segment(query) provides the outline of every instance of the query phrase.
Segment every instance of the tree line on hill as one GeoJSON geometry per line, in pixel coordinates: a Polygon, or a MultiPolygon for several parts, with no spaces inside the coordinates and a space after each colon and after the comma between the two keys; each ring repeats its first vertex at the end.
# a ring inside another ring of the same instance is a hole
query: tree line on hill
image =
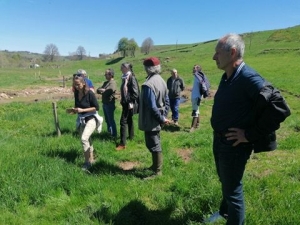
{"type": "MultiPolygon", "coordinates": [[[[6,50],[0,52],[0,68],[11,66],[15,66],[25,68],[25,67],[36,68],[36,65],[40,65],[42,63],[50,62],[54,62],[63,58],[70,60],[82,60],[87,58],[91,58],[87,53],[83,46],[78,46],[77,51],[69,53],[69,56],[64,57],[60,55],[58,47],[52,43],[51,44],[47,44],[43,53],[44,54],[32,53],[25,51],[10,52],[6,50]]],[[[142,43],[140,48],[134,39],[130,39],[123,37],[118,42],[116,51],[112,54],[120,53],[122,57],[135,57],[136,51],[140,50],[140,52],[145,54],[149,54],[152,49],[154,45],[153,40],[149,37],[145,39],[142,43]]],[[[103,58],[107,56],[106,54],[99,54],[99,58],[103,58]]]]}
{"type": "MultiPolygon", "coordinates": [[[[120,39],[118,43],[116,52],[120,52],[123,57],[129,56],[134,57],[135,57],[135,53],[139,48],[136,42],[133,38],[131,39],[129,39],[125,37],[124,37],[120,39]]],[[[154,44],[153,40],[149,37],[148,36],[143,42],[140,49],[142,53],[147,54],[149,54],[154,44]]]]}

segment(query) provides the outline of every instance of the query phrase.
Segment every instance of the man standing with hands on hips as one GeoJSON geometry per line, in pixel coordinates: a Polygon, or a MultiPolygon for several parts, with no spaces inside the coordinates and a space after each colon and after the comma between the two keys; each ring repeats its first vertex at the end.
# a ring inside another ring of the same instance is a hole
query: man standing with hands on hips
{"type": "MultiPolygon", "coordinates": [[[[245,45],[241,36],[237,34],[228,34],[218,40],[213,58],[216,62],[217,67],[224,71],[217,91],[214,97],[214,102],[212,110],[211,125],[214,131],[213,142],[213,151],[217,173],[222,186],[222,200],[218,211],[209,218],[207,222],[213,222],[222,217],[226,219],[226,225],[241,225],[245,224],[245,206],[242,180],[246,165],[253,149],[265,147],[265,139],[270,144],[276,141],[275,131],[279,128],[280,123],[290,114],[288,107],[284,109],[282,115],[278,107],[273,107],[272,103],[277,104],[270,96],[267,100],[264,91],[270,86],[272,88],[261,75],[247,65],[243,60],[245,45]]],[[[275,149],[276,145],[272,147],[275,149]]]]}

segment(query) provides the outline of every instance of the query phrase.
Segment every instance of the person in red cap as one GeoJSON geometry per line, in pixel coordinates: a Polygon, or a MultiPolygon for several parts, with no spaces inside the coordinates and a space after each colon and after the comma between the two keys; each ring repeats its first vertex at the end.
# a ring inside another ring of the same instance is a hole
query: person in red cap
{"type": "Polygon", "coordinates": [[[162,174],[162,163],[163,165],[162,151],[160,137],[160,133],[162,125],[170,122],[167,118],[169,107],[169,102],[168,91],[166,83],[160,75],[161,71],[161,67],[159,59],[155,57],[151,57],[144,60],[143,64],[147,74],[146,81],[142,85],[140,98],[139,111],[139,118],[138,125],[140,130],[144,131],[144,134],[146,146],[152,155],[152,165],[148,169],[154,173],[149,177],[154,177],[162,174]]]}

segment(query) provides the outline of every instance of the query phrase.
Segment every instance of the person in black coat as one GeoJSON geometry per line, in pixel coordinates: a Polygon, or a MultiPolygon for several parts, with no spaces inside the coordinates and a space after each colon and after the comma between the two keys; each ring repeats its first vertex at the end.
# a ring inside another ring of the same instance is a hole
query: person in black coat
{"type": "MultiPolygon", "coordinates": [[[[265,145],[266,138],[270,137],[269,142],[274,141],[274,136],[270,135],[271,132],[279,128],[279,124],[283,121],[281,115],[277,107],[273,107],[271,98],[268,100],[262,95],[267,94],[266,83],[265,79],[258,73],[244,62],[243,58],[245,46],[244,42],[241,36],[237,34],[228,34],[221,38],[217,43],[213,60],[215,60],[218,68],[224,71],[216,93],[214,97],[214,103],[212,108],[211,125],[214,131],[213,142],[213,151],[217,173],[222,187],[222,200],[218,211],[209,218],[207,222],[213,222],[219,218],[226,218],[226,225],[240,225],[245,224],[245,207],[242,178],[245,170],[246,164],[253,150],[257,149],[261,149],[262,146],[255,146],[261,144],[265,145]]],[[[290,113],[288,109],[287,115],[290,113]]]]}
{"type": "Polygon", "coordinates": [[[120,142],[116,148],[116,150],[124,150],[126,147],[127,129],[128,131],[130,140],[134,139],[134,130],[133,115],[138,112],[139,92],[139,86],[132,69],[132,65],[129,63],[124,63],[121,65],[122,77],[122,82],[120,90],[121,96],[120,102],[122,107],[122,112],[120,120],[120,142]]]}

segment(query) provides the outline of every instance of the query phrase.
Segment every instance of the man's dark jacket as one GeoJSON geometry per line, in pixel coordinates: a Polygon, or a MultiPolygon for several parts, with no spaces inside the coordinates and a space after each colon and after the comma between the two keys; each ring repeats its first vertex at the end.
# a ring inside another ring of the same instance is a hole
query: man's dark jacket
{"type": "Polygon", "coordinates": [[[254,143],[254,152],[270,151],[276,149],[277,145],[276,140],[276,135],[275,131],[280,128],[280,123],[284,121],[291,113],[289,108],[285,100],[278,90],[271,85],[270,83],[266,82],[263,88],[262,88],[255,104],[253,112],[254,112],[254,121],[253,125],[250,129],[246,129],[245,136],[249,142],[254,143]]]}

